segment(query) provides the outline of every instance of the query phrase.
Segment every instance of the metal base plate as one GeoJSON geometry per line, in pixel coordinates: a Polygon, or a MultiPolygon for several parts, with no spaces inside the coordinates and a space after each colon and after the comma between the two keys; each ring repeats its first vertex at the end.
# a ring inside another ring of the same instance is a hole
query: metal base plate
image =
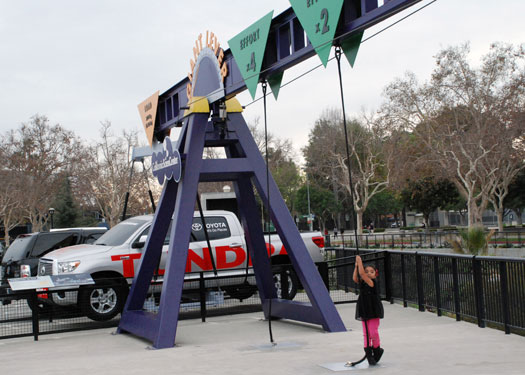
{"type": "Polygon", "coordinates": [[[365,361],[355,366],[351,367],[347,367],[345,366],[346,362],[339,362],[319,364],[319,366],[335,372],[344,371],[352,371],[370,369],[382,368],[386,367],[381,364],[382,363],[372,366],[370,366],[366,360],[365,361]]]}
{"type": "Polygon", "coordinates": [[[278,342],[278,343],[271,344],[273,343],[269,343],[258,345],[253,345],[249,347],[249,350],[273,351],[285,350],[300,349],[303,345],[299,343],[295,342],[278,342]]]}

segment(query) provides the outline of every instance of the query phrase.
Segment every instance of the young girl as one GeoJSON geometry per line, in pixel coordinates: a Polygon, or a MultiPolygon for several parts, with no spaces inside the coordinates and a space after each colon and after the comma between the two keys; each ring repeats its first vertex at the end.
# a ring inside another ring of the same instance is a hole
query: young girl
{"type": "Polygon", "coordinates": [[[357,303],[355,319],[362,320],[364,340],[364,348],[369,365],[375,365],[380,359],[384,351],[380,346],[380,339],[378,331],[380,321],[384,316],[384,312],[382,304],[380,300],[377,282],[377,272],[375,268],[371,266],[364,267],[360,256],[356,256],[356,263],[353,275],[353,280],[360,285],[360,292],[357,303]]]}

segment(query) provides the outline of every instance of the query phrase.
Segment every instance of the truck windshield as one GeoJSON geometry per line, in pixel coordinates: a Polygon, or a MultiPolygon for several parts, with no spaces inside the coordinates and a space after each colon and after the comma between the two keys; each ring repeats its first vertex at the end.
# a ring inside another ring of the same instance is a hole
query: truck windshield
{"type": "Polygon", "coordinates": [[[34,235],[21,235],[10,245],[5,254],[2,260],[3,263],[10,261],[18,261],[26,257],[31,249],[33,243],[34,235]]]}
{"type": "Polygon", "coordinates": [[[149,220],[145,219],[133,218],[124,221],[115,226],[105,233],[93,244],[97,245],[118,246],[123,244],[141,227],[149,220]]]}

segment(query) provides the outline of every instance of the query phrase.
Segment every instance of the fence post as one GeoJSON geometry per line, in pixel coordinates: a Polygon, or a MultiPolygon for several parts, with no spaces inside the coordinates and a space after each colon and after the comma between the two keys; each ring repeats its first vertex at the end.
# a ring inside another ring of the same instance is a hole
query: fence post
{"type": "Polygon", "coordinates": [[[288,271],[288,267],[287,265],[278,266],[280,267],[280,274],[281,294],[281,298],[284,299],[288,299],[289,295],[289,290],[288,274],[287,269],[288,271]]]}
{"type": "Polygon", "coordinates": [[[473,265],[474,291],[476,304],[477,318],[479,327],[484,328],[485,326],[485,313],[483,295],[483,290],[481,268],[481,261],[476,258],[474,255],[472,259],[473,265]]]}
{"type": "Polygon", "coordinates": [[[33,289],[30,293],[29,297],[31,300],[31,305],[33,306],[32,313],[32,326],[34,341],[38,341],[39,333],[39,313],[38,304],[37,293],[35,289],[33,289]]]}
{"type": "Polygon", "coordinates": [[[385,289],[386,299],[393,305],[394,301],[392,297],[392,272],[391,255],[388,251],[384,253],[385,255],[384,265],[385,277],[385,289]]]}
{"type": "MultiPolygon", "coordinates": [[[[349,289],[349,282],[350,284],[349,277],[349,271],[350,273],[349,267],[343,267],[343,280],[345,293],[348,293],[349,289]]],[[[346,253],[344,253],[343,256],[346,257],[346,253]]],[[[339,272],[338,269],[337,272],[339,272]]],[[[344,261],[343,262],[344,264],[344,261]]],[[[339,278],[338,279],[339,281],[339,278]]]]}
{"type": "Polygon", "coordinates": [[[392,235],[392,249],[394,249],[395,248],[394,235],[392,235]]]}
{"type": "Polygon", "coordinates": [[[325,261],[323,262],[316,263],[318,268],[319,273],[328,291],[330,291],[329,280],[328,262],[325,261]]]}
{"type": "Polygon", "coordinates": [[[206,321],[207,310],[206,303],[206,292],[204,279],[203,272],[200,272],[199,284],[200,304],[200,310],[202,323],[206,321]]]}
{"type": "Polygon", "coordinates": [[[441,298],[440,287],[439,266],[439,259],[436,255],[433,262],[434,264],[434,271],[435,287],[436,303],[437,315],[440,316],[442,315],[441,306],[441,298]]]}
{"type": "Polygon", "coordinates": [[[416,271],[417,285],[418,299],[419,311],[425,311],[424,295],[423,284],[422,263],[422,259],[420,254],[417,252],[415,253],[416,259],[416,271]]]}
{"type": "Polygon", "coordinates": [[[452,258],[452,262],[453,282],[453,288],[454,296],[455,308],[456,320],[459,321],[461,320],[460,300],[459,285],[458,271],[457,264],[457,260],[456,258],[452,258]]]}
{"type": "Polygon", "coordinates": [[[510,334],[510,320],[509,301],[508,286],[507,269],[505,261],[499,261],[500,271],[500,279],[501,295],[502,299],[501,303],[503,311],[503,317],[504,329],[506,334],[510,334]]]}
{"type": "Polygon", "coordinates": [[[406,284],[406,279],[405,260],[405,255],[403,252],[401,255],[401,271],[402,287],[402,291],[403,305],[406,309],[407,305],[407,301],[406,284]]]}

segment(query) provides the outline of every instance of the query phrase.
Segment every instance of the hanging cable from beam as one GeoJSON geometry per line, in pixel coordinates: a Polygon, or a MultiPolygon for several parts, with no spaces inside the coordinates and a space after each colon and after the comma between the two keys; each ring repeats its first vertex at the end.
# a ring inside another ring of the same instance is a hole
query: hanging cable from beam
{"type": "MultiPolygon", "coordinates": [[[[268,142],[267,117],[267,105],[266,101],[267,85],[267,81],[263,81],[262,85],[263,97],[264,119],[265,143],[266,174],[266,183],[267,199],[266,206],[267,216],[265,222],[268,232],[268,247],[271,252],[271,244],[270,221],[270,200],[269,177],[269,165],[268,142]]],[[[272,320],[271,313],[272,301],[272,297],[269,297],[269,307],[268,320],[270,340],[273,346],[277,344],[274,342],[271,322],[272,320]]]]}

